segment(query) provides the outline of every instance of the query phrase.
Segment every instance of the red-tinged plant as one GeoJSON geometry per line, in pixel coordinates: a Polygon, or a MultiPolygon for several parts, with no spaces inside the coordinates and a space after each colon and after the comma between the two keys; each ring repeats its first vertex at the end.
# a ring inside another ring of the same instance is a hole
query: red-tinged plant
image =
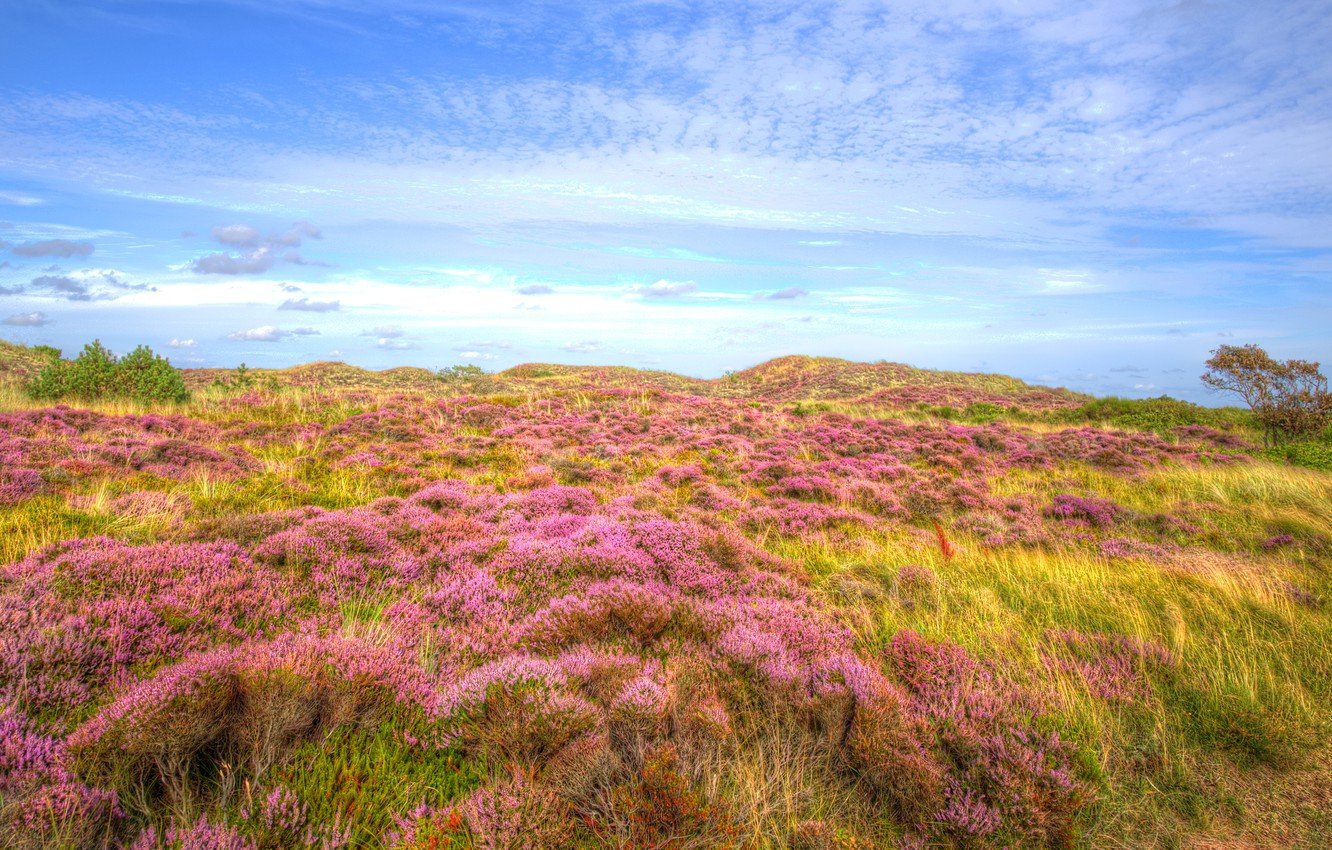
{"type": "Polygon", "coordinates": [[[950,560],[955,556],[956,551],[953,545],[949,540],[940,524],[934,520],[933,525],[937,543],[942,556],[946,560],[950,560]]]}
{"type": "Polygon", "coordinates": [[[449,688],[446,694],[444,711],[451,716],[456,737],[464,746],[482,753],[490,760],[524,769],[537,769],[569,743],[595,728],[600,720],[594,706],[574,691],[563,668],[557,662],[520,655],[511,655],[470,672],[449,688]]]}
{"type": "Polygon", "coordinates": [[[746,847],[743,832],[732,812],[720,802],[707,799],[680,771],[679,758],[673,745],[663,745],[643,757],[642,767],[631,781],[616,787],[611,794],[612,821],[597,823],[599,830],[614,836],[626,846],[651,850],[717,850],[746,847]]]}

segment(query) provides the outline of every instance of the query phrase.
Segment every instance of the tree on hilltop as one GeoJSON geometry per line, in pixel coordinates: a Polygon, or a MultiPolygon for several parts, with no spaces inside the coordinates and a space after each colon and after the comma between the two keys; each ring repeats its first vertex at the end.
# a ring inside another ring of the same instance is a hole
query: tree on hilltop
{"type": "Polygon", "coordinates": [[[1224,345],[1213,351],[1201,379],[1209,388],[1237,394],[1253,412],[1268,442],[1277,442],[1315,435],[1325,429],[1332,418],[1332,394],[1328,390],[1328,380],[1320,371],[1318,362],[1291,359],[1284,361],[1275,360],[1256,344],[1241,346],[1224,345]]]}

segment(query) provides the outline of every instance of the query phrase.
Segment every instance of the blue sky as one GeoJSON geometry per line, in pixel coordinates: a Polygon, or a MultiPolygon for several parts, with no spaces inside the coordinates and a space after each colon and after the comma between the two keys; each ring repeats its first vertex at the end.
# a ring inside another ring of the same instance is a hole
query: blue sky
{"type": "Polygon", "coordinates": [[[273,366],[333,358],[371,367],[473,363],[492,370],[527,361],[628,364],[710,376],[786,353],[808,353],[1010,374],[1092,392],[1208,400],[1196,378],[1217,345],[1257,342],[1275,356],[1328,360],[1332,349],[1332,12],[1330,3],[1130,2],[560,2],[25,0],[0,5],[0,335],[73,351],[95,336],[120,352],[144,342],[182,365],[273,366]]]}

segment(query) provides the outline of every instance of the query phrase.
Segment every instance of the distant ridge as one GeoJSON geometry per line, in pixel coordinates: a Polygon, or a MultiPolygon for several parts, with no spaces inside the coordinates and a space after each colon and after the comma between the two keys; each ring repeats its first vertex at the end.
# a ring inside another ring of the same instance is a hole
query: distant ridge
{"type": "MultiPolygon", "coordinates": [[[[462,390],[489,393],[548,391],[555,385],[563,389],[588,392],[610,389],[663,392],[711,397],[754,399],[775,402],[820,401],[856,401],[894,406],[925,404],[959,406],[980,403],[1004,405],[1077,406],[1092,397],[1064,389],[1036,386],[1006,375],[924,369],[885,361],[870,363],[827,357],[788,354],[714,379],[695,378],[667,371],[618,366],[588,366],[529,362],[475,379],[463,379],[460,385],[443,382],[436,372],[420,367],[403,366],[377,371],[334,361],[320,361],[279,369],[250,369],[252,378],[310,390],[360,390],[380,392],[456,393],[462,390]]],[[[27,347],[0,341],[0,379],[12,383],[30,379],[45,361],[45,355],[27,347]]],[[[235,377],[235,369],[182,369],[187,385],[196,390],[235,377]]]]}

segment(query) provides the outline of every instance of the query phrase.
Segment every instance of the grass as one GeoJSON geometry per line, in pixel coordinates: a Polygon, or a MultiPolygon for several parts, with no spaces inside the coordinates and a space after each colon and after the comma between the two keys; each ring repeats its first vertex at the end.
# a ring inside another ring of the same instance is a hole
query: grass
{"type": "MultiPolygon", "coordinates": [[[[1103,796],[1083,838],[1088,846],[1169,846],[1220,821],[1223,829],[1244,818],[1234,801],[1254,790],[1244,770],[1317,769],[1328,755],[1324,737],[1332,728],[1332,615],[1298,605],[1278,588],[1283,575],[1308,576],[1283,559],[1266,557],[1259,568],[1237,575],[1224,563],[1205,563],[1188,573],[1145,560],[1109,559],[1076,546],[1024,550],[987,548],[974,540],[958,540],[959,556],[945,562],[925,541],[905,546],[900,539],[870,537],[840,555],[845,570],[827,567],[839,557],[825,542],[803,550],[791,543],[777,550],[806,563],[820,564],[827,595],[852,609],[848,616],[870,647],[882,646],[902,628],[960,643],[983,657],[1003,659],[1005,669],[1024,673],[1038,691],[1057,695],[1055,721],[1103,779],[1103,796]],[[1078,677],[1047,668],[1043,658],[1052,628],[1114,634],[1160,643],[1178,655],[1178,670],[1156,679],[1153,693],[1143,706],[1111,706],[1092,695],[1078,677]],[[904,563],[925,563],[940,576],[937,590],[905,604],[891,592],[895,572],[904,563]],[[844,575],[871,582],[880,589],[869,598],[835,591],[844,575]]],[[[1298,507],[1313,498],[1277,470],[1262,467],[1250,476],[1228,470],[1218,490],[1239,499],[1257,492],[1298,507]]],[[[1166,472],[1187,492],[1195,477],[1166,472]]],[[[1332,586],[1324,572],[1317,587],[1326,594],[1332,586]]]]}

